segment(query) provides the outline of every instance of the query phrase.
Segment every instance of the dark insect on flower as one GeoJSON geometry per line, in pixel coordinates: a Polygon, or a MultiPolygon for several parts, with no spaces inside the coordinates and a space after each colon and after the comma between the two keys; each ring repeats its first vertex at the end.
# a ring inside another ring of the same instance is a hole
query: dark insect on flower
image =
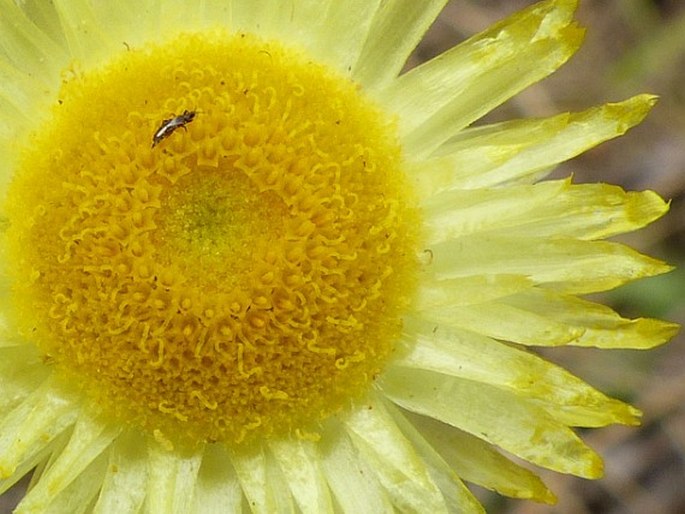
{"type": "Polygon", "coordinates": [[[189,123],[194,119],[196,112],[192,111],[184,110],[183,113],[172,118],[163,120],[160,126],[154,134],[153,139],[152,148],[153,148],[164,139],[171,135],[176,129],[180,128],[186,129],[185,125],[189,123]]]}

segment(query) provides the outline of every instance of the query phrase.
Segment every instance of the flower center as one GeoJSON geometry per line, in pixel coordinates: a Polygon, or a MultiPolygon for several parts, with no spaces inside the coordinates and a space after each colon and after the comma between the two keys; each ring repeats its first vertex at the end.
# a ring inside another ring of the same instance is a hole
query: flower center
{"type": "Polygon", "coordinates": [[[401,157],[393,126],[348,80],[288,49],[247,35],[187,34],[166,44],[141,50],[128,50],[101,69],[66,76],[49,120],[26,144],[6,200],[9,273],[13,283],[12,322],[49,357],[59,375],[115,417],[150,430],[187,437],[189,441],[240,441],[290,432],[315,433],[317,424],[363,395],[390,356],[415,285],[417,215],[401,169],[401,157]]]}

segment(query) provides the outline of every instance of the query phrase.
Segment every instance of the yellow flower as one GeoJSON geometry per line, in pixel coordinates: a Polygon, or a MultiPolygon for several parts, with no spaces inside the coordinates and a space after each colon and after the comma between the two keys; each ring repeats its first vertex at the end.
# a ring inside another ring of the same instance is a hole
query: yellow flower
{"type": "Polygon", "coordinates": [[[32,486],[16,511],[25,513],[324,512],[479,512],[481,508],[461,479],[515,497],[553,503],[554,497],[534,474],[508,460],[498,448],[549,469],[591,478],[601,476],[601,459],[568,428],[638,423],[639,412],[529,352],[526,347],[568,345],[644,349],[665,342],[676,326],[652,319],[624,319],[610,309],[577,297],[669,270],[666,265],[604,238],[640,228],[667,212],[667,204],[652,192],[628,193],[609,185],[573,185],[570,180],[539,181],[557,164],[640,123],[655,101],[647,95],[577,113],[467,128],[488,111],[560,67],[579,46],[584,32],[573,22],[574,0],[543,1],[419,67],[398,77],[403,63],[446,0],[118,1],[62,0],[19,3],[0,0],[0,139],[2,147],[3,337],[0,341],[0,492],[37,466],[32,486]]]}

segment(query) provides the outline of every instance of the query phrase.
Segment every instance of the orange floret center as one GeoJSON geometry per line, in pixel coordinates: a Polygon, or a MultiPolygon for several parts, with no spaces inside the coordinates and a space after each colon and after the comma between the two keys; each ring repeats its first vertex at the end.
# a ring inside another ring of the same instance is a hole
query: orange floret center
{"type": "Polygon", "coordinates": [[[284,433],[315,431],[318,424],[362,396],[390,357],[415,285],[416,214],[402,171],[402,161],[394,127],[350,81],[290,50],[246,35],[187,35],[159,46],[127,50],[103,68],[66,77],[50,118],[25,146],[6,201],[9,271],[13,284],[11,322],[47,356],[58,374],[114,417],[149,430],[199,441],[237,442],[284,433]]]}

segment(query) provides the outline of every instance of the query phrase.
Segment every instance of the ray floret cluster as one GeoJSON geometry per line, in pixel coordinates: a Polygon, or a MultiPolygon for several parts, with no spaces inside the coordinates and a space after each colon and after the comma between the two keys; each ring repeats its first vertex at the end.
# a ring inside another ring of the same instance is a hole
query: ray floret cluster
{"type": "Polygon", "coordinates": [[[542,467],[587,478],[602,476],[602,459],[579,438],[573,428],[639,423],[640,411],[598,391],[565,370],[538,357],[533,348],[563,346],[646,349],[665,343],[676,331],[674,324],[647,318],[628,319],[582,296],[669,271],[669,266],[606,238],[641,228],[668,212],[668,204],[653,192],[630,192],[605,184],[575,185],[570,179],[544,180],[555,166],[641,122],[656,101],[649,95],[549,118],[474,125],[483,115],[564,64],[580,45],[584,34],[574,20],[575,0],[549,0],[529,7],[403,75],[401,68],[447,0],[401,0],[92,2],[88,0],[0,1],[0,106],[2,297],[0,352],[0,493],[34,470],[30,487],[16,513],[344,512],[482,512],[466,481],[511,497],[553,503],[556,498],[535,474],[506,457],[506,452],[542,467]]]}

